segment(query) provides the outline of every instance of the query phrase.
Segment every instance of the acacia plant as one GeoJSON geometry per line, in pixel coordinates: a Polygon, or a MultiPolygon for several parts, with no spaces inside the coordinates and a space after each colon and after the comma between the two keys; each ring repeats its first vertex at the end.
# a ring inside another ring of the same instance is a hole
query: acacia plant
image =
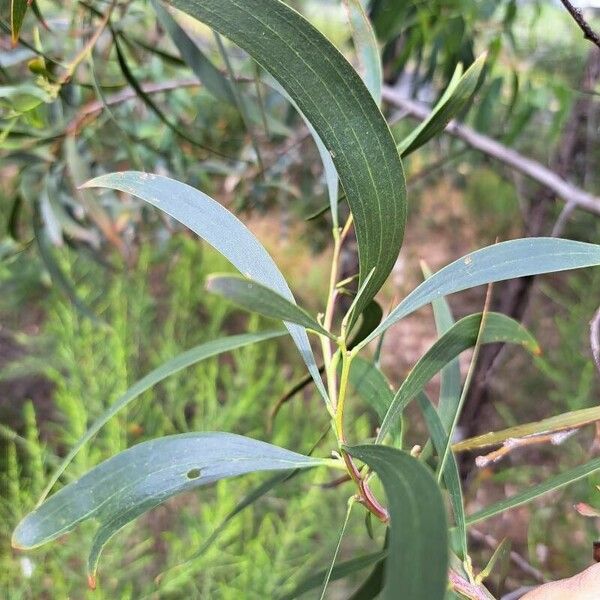
{"type": "MultiPolygon", "coordinates": [[[[450,597],[491,598],[470,562],[467,543],[467,527],[599,470],[598,458],[472,514],[465,515],[455,451],[501,443],[515,434],[502,432],[452,446],[452,440],[469,385],[469,374],[462,384],[456,359],[463,351],[496,341],[516,344],[535,354],[539,349],[534,339],[519,323],[506,316],[485,310],[454,322],[443,297],[466,289],[512,278],[600,265],[600,246],[566,239],[542,238],[508,240],[467,254],[428,277],[383,318],[375,298],[397,259],[404,238],[407,204],[402,158],[436,135],[469,100],[481,75],[484,59],[475,62],[464,75],[458,71],[428,120],[397,143],[380,111],[381,75],[376,42],[359,0],[347,2],[366,74],[365,82],[331,43],[299,14],[279,0],[172,0],[168,3],[236,43],[275,79],[268,84],[282,91],[302,114],[319,148],[328,182],[333,241],[331,274],[322,313],[314,316],[298,306],[287,281],[261,243],[233,214],[203,192],[164,176],[132,171],[102,175],[86,183],[85,188],[107,188],[136,196],[181,222],[227,258],[242,275],[212,276],[207,288],[245,309],[283,321],[286,329],[230,336],[197,346],[149,373],[126,392],[83,436],[52,476],[37,507],[15,528],[13,547],[28,550],[56,539],[89,518],[100,525],[89,553],[88,578],[93,588],[102,547],[124,526],[172,496],[226,478],[257,471],[281,471],[241,502],[237,511],[304,468],[332,469],[344,473],[351,485],[349,506],[358,505],[386,530],[384,547],[336,565],[334,555],[330,568],[299,584],[289,599],[321,585],[323,598],[329,580],[372,566],[361,590],[360,598],[435,600],[450,597]],[[244,346],[286,334],[292,337],[329,416],[335,442],[328,457],[307,456],[262,441],[224,432],[184,433],[143,442],[107,460],[76,481],[47,497],[75,455],[111,417],[156,383],[198,361],[244,346]],[[367,348],[400,320],[427,304],[433,304],[440,337],[413,367],[397,391],[392,392],[367,348]],[[351,385],[379,417],[376,438],[366,440],[351,439],[345,418],[351,385]],[[404,411],[413,400],[419,405],[431,437],[421,450],[409,452],[403,447],[404,411]],[[358,242],[359,274],[340,282],[340,250],[352,229],[358,242]],[[432,403],[423,388],[440,371],[444,379],[438,403],[432,403]],[[340,218],[340,200],[348,203],[350,213],[344,223],[340,218]],[[318,366],[309,336],[319,345],[323,366],[318,366]],[[344,311],[340,298],[352,294],[351,306],[344,311]]],[[[529,426],[524,436],[565,428],[560,421],[529,426]]],[[[169,17],[164,6],[153,3],[164,20],[169,17]]]]}

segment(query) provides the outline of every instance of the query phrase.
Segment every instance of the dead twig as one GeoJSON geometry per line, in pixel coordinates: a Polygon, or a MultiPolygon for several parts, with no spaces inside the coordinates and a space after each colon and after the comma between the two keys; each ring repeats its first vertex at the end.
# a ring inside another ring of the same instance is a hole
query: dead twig
{"type": "MultiPolygon", "coordinates": [[[[522,173],[552,191],[561,199],[591,213],[600,215],[600,198],[589,193],[564,179],[540,163],[509,148],[489,137],[479,133],[471,128],[455,121],[451,121],[445,129],[446,133],[464,141],[473,148],[493,158],[522,173]]],[[[427,119],[430,114],[430,109],[423,104],[404,97],[396,90],[388,86],[384,86],[382,96],[384,101],[403,110],[412,117],[421,121],[427,119]]]]}
{"type": "Polygon", "coordinates": [[[561,0],[561,2],[583,33],[585,39],[590,41],[600,49],[600,37],[585,19],[581,10],[577,8],[568,0],[561,0]]]}

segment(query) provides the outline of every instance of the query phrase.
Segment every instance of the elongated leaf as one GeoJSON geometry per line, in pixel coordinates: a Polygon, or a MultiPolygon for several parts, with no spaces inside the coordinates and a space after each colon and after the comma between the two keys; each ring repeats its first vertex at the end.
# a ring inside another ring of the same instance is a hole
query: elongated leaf
{"type": "Polygon", "coordinates": [[[33,228],[37,245],[41,259],[50,276],[52,282],[57,288],[63,292],[69,301],[78,312],[84,317],[89,319],[97,325],[107,325],[103,321],[98,318],[79,296],[75,287],[63,270],[56,259],[52,246],[42,226],[40,217],[37,210],[33,220],[33,228]]]}
{"type": "Polygon", "coordinates": [[[565,239],[547,238],[523,238],[500,243],[480,249],[457,260],[437,272],[411,292],[388,316],[372,334],[361,343],[362,347],[385,331],[396,322],[437,298],[480,285],[520,277],[600,265],[600,245],[592,244],[565,239]]]}
{"type": "Polygon", "coordinates": [[[377,39],[368,17],[362,5],[360,0],[344,0],[344,4],[352,31],[352,35],[362,74],[362,78],[378,106],[381,101],[383,73],[377,39]]]}
{"type": "Polygon", "coordinates": [[[447,527],[444,503],[439,489],[428,468],[406,453],[391,447],[367,445],[346,448],[351,455],[366,463],[379,477],[385,490],[390,518],[389,554],[385,566],[385,583],[381,598],[385,600],[396,600],[400,597],[415,600],[443,600],[447,584],[448,549],[447,544],[447,527]]]}
{"type": "Polygon", "coordinates": [[[226,159],[234,160],[233,158],[224,154],[212,147],[209,147],[190,135],[183,129],[169,119],[149,95],[144,90],[134,75],[128,63],[119,41],[118,37],[113,31],[113,39],[118,65],[125,79],[145,105],[155,114],[157,118],[161,121],[178,136],[192,144],[210,153],[226,159]]]}
{"type": "Polygon", "coordinates": [[[288,93],[284,87],[277,81],[268,77],[265,82],[282,95],[289,101],[298,113],[307,127],[314,141],[320,156],[322,162],[328,195],[329,202],[328,206],[331,212],[332,222],[333,229],[339,227],[338,206],[340,199],[338,195],[339,187],[339,178],[331,154],[321,139],[311,122],[302,111],[294,100],[288,93]]]}
{"type": "Polygon", "coordinates": [[[27,0],[11,0],[10,4],[11,8],[11,12],[10,16],[11,20],[11,37],[14,45],[18,40],[20,32],[27,9],[28,5],[27,0]]]}
{"type": "MultiPolygon", "coordinates": [[[[201,547],[182,563],[169,568],[160,575],[159,579],[167,585],[174,586],[178,586],[177,574],[173,577],[169,577],[165,583],[164,575],[176,572],[204,554],[227,527],[231,520],[255,502],[265,495],[275,487],[292,479],[303,472],[301,468],[295,470],[276,474],[248,492],[236,505],[213,531],[211,535],[205,540],[201,547]]],[[[307,455],[310,457],[330,431],[328,426],[323,433],[313,445],[307,455]]],[[[185,570],[181,576],[186,577],[185,570]]]]}
{"type": "Polygon", "coordinates": [[[360,396],[362,400],[374,409],[380,420],[383,419],[393,400],[394,396],[390,385],[386,378],[376,365],[360,356],[356,356],[353,360],[350,367],[349,380],[356,393],[360,396]]]}
{"type": "Polygon", "coordinates": [[[39,503],[45,498],[56,482],[79,451],[109,420],[143,393],[168,377],[196,363],[211,357],[248,345],[283,335],[284,331],[267,331],[256,333],[230,336],[199,345],[178,355],[152,371],[137,382],[109,407],[92,425],[73,447],[53,474],[43,493],[39,503]]]}
{"type": "Polygon", "coordinates": [[[159,0],[151,0],[152,6],[156,13],[158,22],[168,33],[183,59],[206,89],[217,99],[235,106],[236,102],[231,84],[228,80],[194,42],[187,33],[177,22],[159,0]]]}
{"type": "MultiPolygon", "coordinates": [[[[448,430],[452,423],[452,419],[459,401],[461,393],[461,378],[460,365],[458,357],[448,363],[440,372],[440,389],[439,400],[437,410],[440,419],[446,431],[448,430]]],[[[455,321],[446,298],[440,297],[432,301],[432,305],[438,337],[441,337],[454,325],[455,321]]],[[[427,279],[432,275],[426,264],[422,263],[423,273],[427,279]]]]}
{"type": "Polygon", "coordinates": [[[380,305],[373,299],[363,310],[359,324],[358,330],[353,335],[348,344],[348,349],[350,350],[357,346],[361,342],[379,325],[383,316],[383,311],[380,305]]]}
{"type": "Polygon", "coordinates": [[[478,449],[501,444],[510,439],[522,438],[534,435],[545,434],[578,428],[595,422],[600,421],[600,406],[595,406],[588,408],[564,413],[538,421],[514,426],[500,431],[487,433],[460,441],[451,447],[456,452],[478,449]]]}
{"type": "MultiPolygon", "coordinates": [[[[381,562],[387,555],[387,551],[380,551],[352,559],[338,564],[334,566],[331,572],[330,581],[338,580],[353,574],[374,564],[381,562]]],[[[299,584],[294,590],[287,594],[280,596],[278,600],[292,600],[322,585],[324,579],[327,573],[327,569],[309,576],[299,584]]]]}
{"type": "Polygon", "coordinates": [[[336,339],[328,332],[312,317],[304,310],[269,288],[243,277],[227,275],[219,276],[213,275],[207,279],[206,287],[209,291],[221,295],[244,309],[264,315],[271,318],[280,319],[284,321],[297,324],[333,339],[336,339]]]}
{"type": "Polygon", "coordinates": [[[525,490],[513,496],[500,501],[468,516],[466,521],[468,526],[472,525],[502,513],[513,508],[523,505],[549,492],[559,489],[584,478],[599,470],[600,470],[600,458],[596,458],[588,462],[558,475],[550,478],[539,484],[529,487],[525,490]]]}
{"type": "MultiPolygon", "coordinates": [[[[212,246],[233,264],[240,272],[275,291],[294,303],[294,298],[283,276],[269,254],[252,233],[231,213],[207,195],[189,186],[166,177],[137,172],[124,172],[100,176],[87,183],[84,187],[105,187],[119,190],[131,194],[159,208],[189,228],[212,246]]],[[[298,348],[323,398],[327,400],[327,394],[322,383],[306,332],[302,327],[294,324],[287,324],[286,326],[298,348]]]]}
{"type": "MultiPolygon", "coordinates": [[[[402,384],[395,396],[382,422],[377,439],[379,444],[394,427],[403,411],[410,402],[424,387],[430,379],[452,360],[465,350],[475,345],[478,336],[482,315],[478,313],[465,317],[458,322],[431,346],[429,350],[421,357],[402,384]]],[[[504,342],[518,344],[532,352],[538,352],[539,348],[536,341],[522,325],[513,319],[499,313],[487,313],[487,321],[481,337],[481,344],[504,342]]]]}
{"type": "Polygon", "coordinates": [[[376,564],[367,578],[361,585],[352,595],[349,600],[372,600],[378,596],[383,587],[384,581],[385,562],[383,560],[376,564]]]}
{"type": "Polygon", "coordinates": [[[413,132],[398,144],[398,150],[403,158],[423,145],[437,134],[444,130],[447,125],[466,105],[471,98],[477,87],[486,59],[486,55],[482,55],[472,64],[461,77],[461,66],[458,66],[447,88],[427,119],[420,124],[413,132]]]}
{"type": "Polygon", "coordinates": [[[198,19],[232,40],[245,50],[283,86],[313,126],[331,155],[353,214],[359,249],[361,282],[375,268],[375,273],[357,311],[359,315],[387,278],[397,257],[402,241],[406,216],[405,186],[402,165],[392,137],[384,119],[368,91],[353,68],[326,38],[296,12],[278,0],[171,0],[172,5],[198,19]]]}
{"type": "MultiPolygon", "coordinates": [[[[158,21],[168,33],[184,61],[209,93],[217,99],[228,103],[233,106],[237,106],[236,100],[232,84],[221,72],[199,47],[164,6],[162,2],[152,0],[152,5],[156,13],[158,21]]],[[[246,95],[244,99],[249,120],[254,123],[261,123],[263,118],[262,112],[259,105],[246,95]]],[[[280,135],[286,135],[291,132],[284,124],[268,115],[266,115],[269,130],[280,135]]]]}
{"type": "MultiPolygon", "coordinates": [[[[467,537],[462,490],[459,470],[454,455],[450,452],[444,466],[443,476],[453,509],[458,536],[461,560],[465,560],[468,554],[467,543],[467,537]]],[[[438,414],[425,393],[421,392],[417,395],[417,400],[425,421],[438,457],[442,457],[446,451],[447,433],[438,414]]]]}
{"type": "Polygon", "coordinates": [[[331,579],[332,572],[335,566],[342,542],[350,517],[355,500],[351,498],[348,503],[346,514],[338,537],[338,541],[333,555],[331,559],[331,563],[325,575],[319,600],[324,600],[326,595],[328,586],[331,579]]]}
{"type": "Polygon", "coordinates": [[[312,458],[260,441],[229,433],[209,432],[168,436],[139,444],[114,456],[93,469],[77,481],[67,485],[22,520],[15,530],[12,540],[13,547],[25,549],[38,547],[73,529],[77,525],[93,517],[101,524],[95,536],[88,561],[88,572],[93,582],[101,550],[110,538],[127,524],[139,516],[175,495],[219,480],[257,471],[299,469],[325,464],[326,460],[312,458]]]}

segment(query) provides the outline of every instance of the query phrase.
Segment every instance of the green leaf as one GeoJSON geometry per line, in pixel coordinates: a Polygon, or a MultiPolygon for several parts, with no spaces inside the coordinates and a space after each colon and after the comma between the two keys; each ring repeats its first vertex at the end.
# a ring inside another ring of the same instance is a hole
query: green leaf
{"type": "Polygon", "coordinates": [[[413,132],[398,144],[398,150],[402,157],[406,157],[445,129],[447,125],[467,104],[475,91],[480,80],[482,71],[486,60],[485,53],[475,61],[462,76],[462,66],[458,66],[447,88],[427,119],[420,124],[413,132]]]}
{"type": "Polygon", "coordinates": [[[467,517],[467,525],[470,526],[516,507],[521,506],[547,493],[569,485],[586,477],[600,469],[600,458],[596,458],[588,462],[558,475],[550,478],[539,484],[529,487],[525,490],[513,496],[500,501],[481,510],[467,517]]]}
{"type": "MultiPolygon", "coordinates": [[[[340,563],[334,566],[331,572],[330,581],[335,581],[353,574],[374,564],[379,563],[387,556],[387,551],[381,551],[365,555],[340,563]]],[[[278,600],[292,600],[322,585],[324,579],[327,573],[328,569],[326,569],[309,576],[299,584],[294,590],[287,594],[280,596],[278,600]]]]}
{"type": "Polygon", "coordinates": [[[356,356],[352,361],[350,369],[349,378],[350,383],[360,398],[366,403],[373,408],[381,421],[384,417],[393,400],[393,392],[387,379],[375,364],[360,356],[356,356]]]}
{"type": "MultiPolygon", "coordinates": [[[[479,313],[465,317],[459,321],[430,347],[428,351],[421,357],[402,384],[395,396],[382,422],[377,439],[377,444],[381,442],[394,427],[403,411],[410,402],[424,387],[431,378],[453,359],[476,343],[483,314],[479,313]]],[[[513,319],[499,313],[487,313],[485,327],[481,336],[481,343],[488,343],[507,342],[521,345],[533,353],[539,352],[537,343],[528,331],[519,323],[513,319]]]]}
{"type": "Polygon", "coordinates": [[[355,500],[352,496],[348,502],[346,514],[338,537],[338,541],[331,560],[331,563],[326,573],[319,598],[319,600],[324,600],[332,574],[340,549],[342,542],[350,517],[350,516],[355,500]]]}
{"type": "Polygon", "coordinates": [[[331,212],[333,229],[339,227],[338,210],[338,206],[340,199],[338,195],[339,187],[339,178],[332,158],[330,153],[310,121],[300,109],[295,101],[277,81],[268,77],[265,82],[289,101],[301,117],[308,129],[316,145],[322,162],[328,194],[329,204],[326,206],[325,211],[329,208],[331,212]]]}
{"type": "Polygon", "coordinates": [[[311,458],[264,442],[229,433],[207,432],[168,436],[142,443],[120,453],[97,466],[77,481],[67,485],[22,520],[13,533],[12,543],[14,548],[31,549],[44,544],[68,532],[84,521],[93,518],[101,524],[93,541],[88,561],[88,572],[93,583],[100,554],[104,546],[119,530],[142,514],[155,507],[174,495],[224,479],[256,471],[283,470],[306,468],[327,464],[327,460],[311,458]]]}
{"type": "MultiPolygon", "coordinates": [[[[466,526],[461,481],[457,464],[453,453],[449,452],[443,471],[444,480],[449,494],[459,538],[461,560],[466,560],[468,554],[466,526]]],[[[416,398],[423,415],[438,457],[445,456],[448,434],[429,398],[424,392],[420,392],[416,398]]]]}
{"type": "Polygon", "coordinates": [[[119,67],[123,76],[127,82],[133,89],[142,102],[155,114],[158,119],[162,122],[178,136],[192,144],[210,153],[226,159],[233,159],[215,149],[204,144],[187,133],[185,130],[178,126],[168,118],[150,96],[144,90],[134,75],[128,63],[120,44],[118,36],[113,31],[113,41],[119,67]]]}
{"type": "Polygon", "coordinates": [[[400,597],[415,600],[443,600],[447,585],[448,549],[446,517],[444,503],[439,489],[428,468],[411,456],[395,448],[371,445],[347,447],[347,452],[365,463],[376,472],[382,483],[387,497],[390,520],[389,553],[385,567],[385,585],[381,596],[383,600],[396,600],[400,597]]]}
{"type": "Polygon", "coordinates": [[[160,24],[168,33],[183,59],[206,89],[210,93],[217,99],[224,101],[231,105],[236,106],[235,96],[231,84],[228,80],[194,42],[187,33],[177,22],[159,0],[151,0],[152,6],[156,13],[157,19],[160,24]]]}
{"type": "Polygon", "coordinates": [[[28,6],[27,0],[11,0],[11,38],[14,45],[18,40],[20,32],[28,6]]]}
{"type": "Polygon", "coordinates": [[[367,578],[361,585],[352,595],[349,600],[372,600],[377,597],[383,587],[384,581],[385,561],[383,560],[376,564],[367,578]]]}
{"type": "Polygon", "coordinates": [[[240,276],[230,275],[211,275],[207,280],[206,287],[208,291],[223,296],[237,305],[249,311],[258,313],[271,318],[278,319],[288,322],[295,323],[320,334],[335,339],[335,337],[326,330],[310,315],[306,311],[269,288],[249,279],[240,276]]]}
{"type": "MultiPolygon", "coordinates": [[[[152,5],[156,13],[158,21],[167,32],[178,50],[185,63],[190,68],[206,90],[216,98],[233,106],[237,106],[234,90],[231,83],[204,53],[164,6],[162,2],[152,0],[152,5]]],[[[250,97],[246,96],[245,101],[247,113],[250,121],[254,123],[262,123],[262,113],[259,105],[253,101],[250,97]]],[[[291,132],[284,124],[267,115],[269,130],[280,135],[286,135],[291,132]]]]}
{"type": "Polygon", "coordinates": [[[45,498],[77,453],[109,420],[143,393],[168,377],[196,363],[211,357],[245,346],[284,335],[284,331],[267,331],[263,332],[231,336],[201,344],[182,353],[153,370],[135,383],[102,414],[79,440],[63,460],[50,479],[38,504],[45,498]]]}
{"type": "Polygon", "coordinates": [[[374,296],[388,276],[395,262],[402,242],[406,217],[406,199],[403,169],[395,144],[384,118],[357,73],[329,41],[300,15],[278,0],[171,0],[170,4],[205,23],[243,48],[281,84],[313,126],[331,155],[353,214],[359,249],[361,283],[374,267],[375,272],[357,310],[358,315],[374,296]]]}
{"type": "MultiPolygon", "coordinates": [[[[268,287],[294,303],[294,299],[285,279],[268,253],[252,233],[233,214],[207,195],[187,185],[165,177],[133,171],[103,175],[88,182],[82,187],[105,187],[131,194],[162,210],[189,228],[218,251],[246,276],[268,287]]],[[[323,398],[327,400],[327,394],[322,383],[306,331],[298,325],[287,324],[286,326],[307,366],[323,398]]]]}
{"type": "MultiPolygon", "coordinates": [[[[461,378],[460,365],[458,357],[448,363],[440,372],[440,388],[439,399],[437,410],[440,419],[446,431],[448,430],[452,423],[455,409],[460,399],[461,393],[461,378]]],[[[455,323],[450,307],[445,297],[440,297],[432,301],[432,305],[438,338],[443,336],[455,323]]],[[[426,264],[422,263],[422,269],[426,279],[432,275],[426,264]]]]}
{"type": "Polygon", "coordinates": [[[524,238],[503,242],[480,249],[457,260],[438,271],[409,294],[359,346],[362,347],[381,334],[396,322],[437,298],[484,284],[515,278],[599,265],[600,261],[600,245],[593,244],[558,238],[524,238]]]}
{"type": "Polygon", "coordinates": [[[381,101],[383,75],[380,55],[376,35],[360,0],[344,0],[344,4],[350,25],[355,48],[358,58],[363,80],[375,101],[379,105],[381,101]]]}
{"type": "Polygon", "coordinates": [[[457,452],[479,449],[495,445],[499,445],[510,439],[514,439],[580,428],[586,425],[600,421],[600,406],[595,406],[584,409],[567,412],[538,421],[514,426],[500,431],[487,433],[459,441],[451,447],[457,452]]]}
{"type": "Polygon", "coordinates": [[[63,270],[54,255],[53,249],[47,234],[42,225],[39,210],[36,206],[32,221],[34,234],[40,257],[45,267],[49,274],[53,284],[62,291],[73,306],[82,316],[89,319],[97,325],[105,325],[107,324],[98,318],[79,296],[75,287],[63,270]]]}
{"type": "Polygon", "coordinates": [[[361,316],[358,329],[351,338],[348,344],[348,349],[350,350],[357,346],[364,339],[378,326],[382,319],[383,315],[383,311],[380,305],[373,299],[363,310],[361,316]]]}

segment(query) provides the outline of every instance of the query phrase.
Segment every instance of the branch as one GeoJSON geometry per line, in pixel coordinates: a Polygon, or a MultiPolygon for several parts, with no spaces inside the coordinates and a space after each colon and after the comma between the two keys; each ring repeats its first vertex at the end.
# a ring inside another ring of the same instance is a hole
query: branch
{"type": "Polygon", "coordinates": [[[560,1],[584,34],[584,38],[590,41],[600,49],[600,38],[598,35],[584,18],[581,10],[577,8],[568,0],[562,0],[560,1]]]}
{"type": "MultiPolygon", "coordinates": [[[[473,148],[495,159],[520,172],[552,191],[561,199],[579,208],[595,214],[600,215],[600,198],[591,194],[568,182],[540,163],[521,154],[488,137],[477,132],[471,128],[452,120],[446,128],[445,132],[463,141],[473,148]]],[[[391,87],[384,85],[382,97],[384,101],[405,111],[409,116],[422,121],[429,117],[430,111],[427,106],[404,97],[391,87]]]]}
{"type": "MultiPolygon", "coordinates": [[[[75,134],[83,125],[87,121],[103,110],[105,105],[112,106],[137,98],[137,93],[131,88],[127,87],[119,92],[105,98],[105,104],[99,100],[93,100],[84,105],[78,112],[74,119],[70,122],[67,128],[69,134],[75,134]]],[[[169,80],[158,83],[145,83],[141,84],[142,90],[147,94],[152,94],[166,92],[178,89],[184,87],[197,87],[201,85],[197,79],[189,78],[191,79],[181,79],[169,80]]]]}

